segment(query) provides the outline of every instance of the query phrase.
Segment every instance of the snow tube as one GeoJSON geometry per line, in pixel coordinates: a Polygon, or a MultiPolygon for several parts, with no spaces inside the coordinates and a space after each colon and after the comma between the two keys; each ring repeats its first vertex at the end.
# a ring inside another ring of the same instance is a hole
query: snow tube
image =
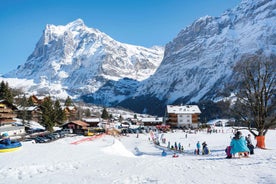
{"type": "Polygon", "coordinates": [[[0,153],[9,152],[15,151],[19,149],[21,149],[19,148],[23,145],[19,142],[12,142],[10,145],[0,144],[0,153]]]}

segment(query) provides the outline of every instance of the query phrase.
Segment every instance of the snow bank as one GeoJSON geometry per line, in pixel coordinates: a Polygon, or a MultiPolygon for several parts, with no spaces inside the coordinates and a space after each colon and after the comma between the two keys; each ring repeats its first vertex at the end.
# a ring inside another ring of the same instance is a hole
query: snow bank
{"type": "Polygon", "coordinates": [[[134,157],[134,154],[125,148],[125,147],[119,140],[115,139],[114,138],[114,142],[113,145],[103,149],[104,152],[110,154],[118,155],[128,157],[134,157]]]}

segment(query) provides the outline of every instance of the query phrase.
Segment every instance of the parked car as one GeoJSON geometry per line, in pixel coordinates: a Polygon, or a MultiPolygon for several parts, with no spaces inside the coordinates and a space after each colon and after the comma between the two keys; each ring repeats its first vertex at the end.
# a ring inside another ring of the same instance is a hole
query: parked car
{"type": "Polygon", "coordinates": [[[49,139],[39,136],[37,137],[34,138],[34,139],[36,143],[44,143],[49,142],[49,139]]]}

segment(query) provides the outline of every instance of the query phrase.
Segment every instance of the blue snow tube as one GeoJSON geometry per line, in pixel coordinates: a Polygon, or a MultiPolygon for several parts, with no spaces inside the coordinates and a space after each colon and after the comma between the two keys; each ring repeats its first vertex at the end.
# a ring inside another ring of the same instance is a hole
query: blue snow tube
{"type": "Polygon", "coordinates": [[[0,153],[7,152],[15,151],[19,149],[22,145],[20,142],[10,142],[12,143],[8,145],[4,144],[0,144],[0,153]]]}

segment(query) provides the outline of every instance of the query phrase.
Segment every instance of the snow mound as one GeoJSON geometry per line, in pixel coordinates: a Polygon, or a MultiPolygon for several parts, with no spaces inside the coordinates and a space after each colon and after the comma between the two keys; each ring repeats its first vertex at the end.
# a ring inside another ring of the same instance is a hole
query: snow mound
{"type": "Polygon", "coordinates": [[[112,145],[103,149],[104,152],[110,154],[123,156],[128,157],[134,157],[134,154],[130,151],[125,148],[125,147],[119,140],[115,139],[114,140],[114,141],[112,145]]]}

